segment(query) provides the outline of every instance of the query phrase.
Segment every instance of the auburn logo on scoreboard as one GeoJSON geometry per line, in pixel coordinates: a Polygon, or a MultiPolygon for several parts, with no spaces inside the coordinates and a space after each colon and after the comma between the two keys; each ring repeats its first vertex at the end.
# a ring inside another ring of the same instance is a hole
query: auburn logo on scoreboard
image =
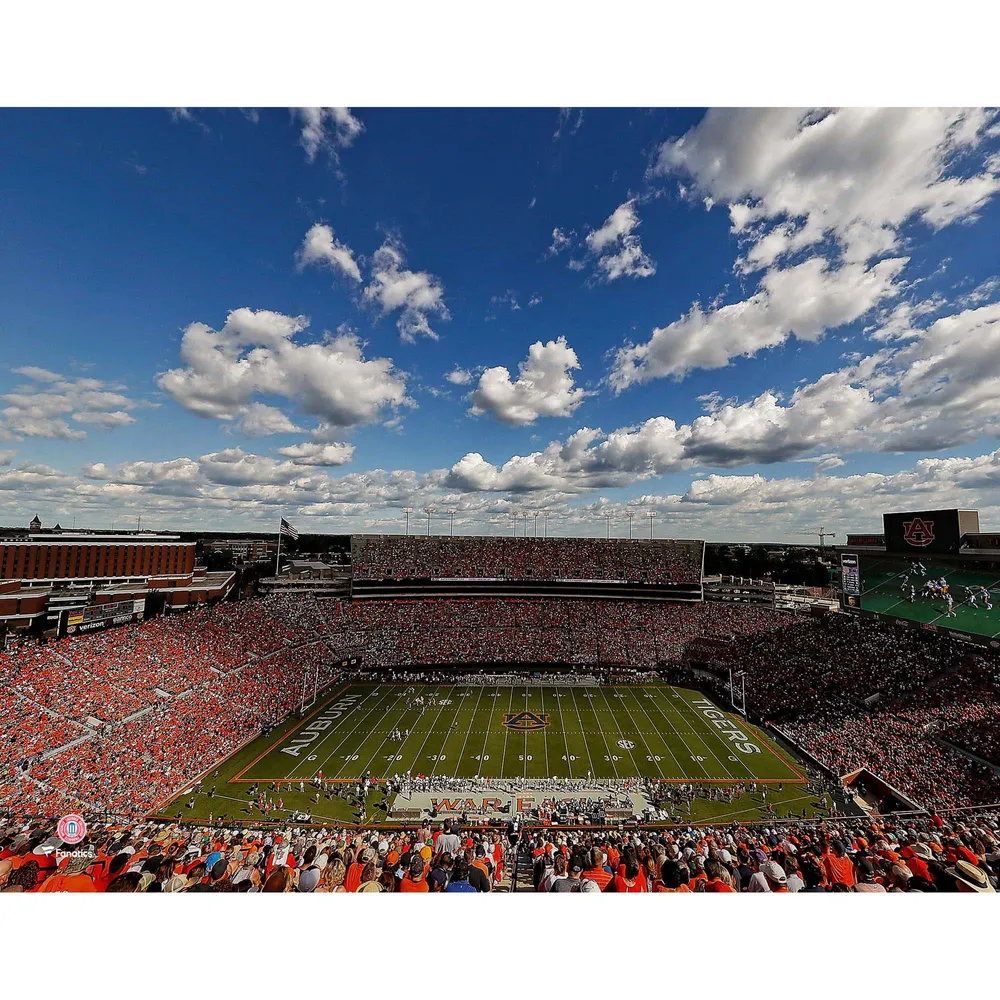
{"type": "Polygon", "coordinates": [[[934,521],[916,517],[912,520],[903,522],[903,539],[907,544],[919,547],[929,546],[934,540],[934,521]]]}
{"type": "Polygon", "coordinates": [[[548,713],[536,713],[528,711],[523,711],[516,713],[507,713],[504,717],[504,726],[509,729],[521,731],[530,731],[544,729],[550,725],[548,713]]]}

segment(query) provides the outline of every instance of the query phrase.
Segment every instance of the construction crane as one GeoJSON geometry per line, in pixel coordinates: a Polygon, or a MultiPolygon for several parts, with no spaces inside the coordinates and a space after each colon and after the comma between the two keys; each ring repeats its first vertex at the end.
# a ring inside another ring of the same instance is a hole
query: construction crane
{"type": "Polygon", "coordinates": [[[836,537],[836,534],[832,532],[826,532],[825,527],[821,527],[818,531],[800,531],[794,533],[801,535],[808,535],[819,538],[819,546],[822,550],[825,546],[825,542],[824,539],[828,537],[832,538],[836,537]]]}

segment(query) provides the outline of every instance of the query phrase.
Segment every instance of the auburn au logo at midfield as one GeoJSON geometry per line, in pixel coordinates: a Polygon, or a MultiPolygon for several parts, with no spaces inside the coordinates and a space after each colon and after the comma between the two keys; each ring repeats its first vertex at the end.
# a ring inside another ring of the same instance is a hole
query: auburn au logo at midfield
{"type": "Polygon", "coordinates": [[[934,521],[917,517],[912,520],[903,522],[903,539],[909,544],[914,546],[923,547],[932,543],[935,537],[933,529],[934,521]]]}
{"type": "Polygon", "coordinates": [[[547,713],[536,713],[528,711],[522,711],[517,713],[507,713],[504,717],[504,726],[513,730],[528,731],[546,728],[549,724],[547,713]]]}

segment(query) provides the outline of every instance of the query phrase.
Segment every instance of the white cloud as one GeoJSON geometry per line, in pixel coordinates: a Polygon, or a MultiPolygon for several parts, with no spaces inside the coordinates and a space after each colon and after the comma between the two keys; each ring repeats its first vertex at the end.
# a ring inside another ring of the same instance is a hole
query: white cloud
{"type": "MultiPolygon", "coordinates": [[[[593,263],[597,280],[612,281],[622,277],[649,277],[656,273],[656,263],[643,251],[637,229],[641,225],[634,198],[620,205],[599,228],[590,232],[584,240],[589,258],[593,263]]],[[[585,265],[585,261],[570,261],[570,268],[580,271],[585,265]]]]}
{"type": "Polygon", "coordinates": [[[825,260],[816,256],[789,268],[770,270],[761,279],[759,290],[748,299],[705,312],[696,302],[685,316],[665,327],[655,328],[649,341],[621,348],[616,355],[609,382],[617,393],[632,385],[667,376],[681,378],[693,369],[726,367],[733,357],[752,356],[762,349],[777,347],[793,335],[804,341],[817,341],[824,332],[855,321],[885,299],[899,293],[894,281],[909,258],[888,258],[868,268],[861,264],[845,264],[833,270],[825,260]]]}
{"type": "Polygon", "coordinates": [[[320,466],[327,467],[344,465],[351,461],[355,452],[355,447],[348,443],[338,442],[327,444],[315,442],[304,442],[299,444],[278,449],[278,453],[290,459],[297,465],[308,466],[320,466]]]}
{"type": "Polygon", "coordinates": [[[539,295],[532,295],[528,302],[528,307],[532,308],[542,303],[542,297],[539,295]]]}
{"type": "Polygon", "coordinates": [[[395,236],[389,236],[373,256],[371,266],[371,281],[364,291],[365,300],[379,306],[383,315],[400,310],[397,326],[403,342],[413,343],[420,335],[435,340],[439,339],[438,334],[430,327],[429,316],[437,316],[446,321],[451,318],[444,301],[444,290],[440,280],[427,272],[416,272],[405,268],[404,246],[395,236]]]}
{"type": "Polygon", "coordinates": [[[276,434],[300,432],[301,428],[291,421],[285,413],[276,407],[256,402],[240,409],[241,417],[239,424],[239,428],[243,434],[249,437],[259,437],[276,434]]]}
{"type": "Polygon", "coordinates": [[[406,392],[405,376],[395,369],[390,358],[365,359],[361,341],[351,333],[325,334],[321,340],[302,344],[295,339],[309,328],[307,318],[242,308],[231,311],[219,332],[202,323],[192,323],[185,329],[180,351],[184,366],[159,374],[157,384],[188,410],[201,416],[230,421],[240,417],[269,416],[260,410],[248,411],[256,394],[279,396],[295,403],[299,410],[337,428],[379,421],[386,411],[413,404],[406,392]]]}
{"type": "Polygon", "coordinates": [[[844,261],[861,262],[896,249],[900,227],[915,218],[935,229],[975,215],[1000,187],[1000,157],[983,155],[974,160],[996,113],[977,109],[901,108],[878,109],[850,108],[829,111],[786,109],[713,109],[683,137],[665,142],[659,149],[653,174],[680,174],[693,180],[698,193],[728,204],[734,230],[748,241],[744,269],[768,267],[784,255],[814,245],[830,236],[838,242],[844,261]]]}
{"type": "Polygon", "coordinates": [[[456,367],[445,375],[446,380],[453,384],[461,386],[469,384],[472,381],[473,373],[456,365],[456,367]]]}
{"type": "Polygon", "coordinates": [[[183,122],[195,125],[199,128],[207,135],[210,131],[209,126],[195,116],[191,109],[182,107],[176,107],[169,109],[171,120],[176,123],[183,122]]]}
{"type": "Polygon", "coordinates": [[[527,360],[519,362],[517,379],[513,382],[507,368],[500,366],[486,369],[480,377],[478,386],[472,395],[472,406],[469,412],[475,415],[490,413],[500,421],[516,426],[531,424],[541,416],[567,417],[571,415],[587,396],[586,390],[575,386],[571,372],[580,368],[578,357],[563,336],[544,344],[540,340],[530,346],[527,360]]]}
{"type": "Polygon", "coordinates": [[[545,256],[549,257],[557,255],[572,245],[576,235],[575,231],[567,234],[557,227],[552,230],[552,241],[546,252],[545,256]]]}
{"type": "Polygon", "coordinates": [[[68,377],[37,366],[14,368],[15,373],[27,377],[31,382],[16,386],[13,391],[0,395],[0,424],[0,439],[28,437],[56,438],[70,440],[86,438],[86,431],[77,425],[94,426],[109,430],[135,423],[135,419],[129,411],[143,404],[125,395],[119,388],[97,379],[68,377]]]}
{"type": "Polygon", "coordinates": [[[296,264],[300,270],[310,265],[327,266],[337,274],[342,274],[354,282],[361,283],[361,274],[352,250],[345,244],[335,238],[332,228],[327,224],[316,223],[308,230],[296,255],[296,264]]]}
{"type": "Polygon", "coordinates": [[[350,147],[365,127],[347,108],[331,108],[313,107],[293,109],[293,113],[301,124],[300,142],[306,153],[307,160],[312,163],[320,151],[324,149],[335,163],[339,161],[339,150],[350,147]]]}
{"type": "Polygon", "coordinates": [[[567,135],[572,135],[576,133],[583,123],[584,115],[583,109],[577,109],[574,115],[574,108],[560,108],[558,112],[556,129],[553,135],[553,139],[559,139],[565,131],[567,135]]]}

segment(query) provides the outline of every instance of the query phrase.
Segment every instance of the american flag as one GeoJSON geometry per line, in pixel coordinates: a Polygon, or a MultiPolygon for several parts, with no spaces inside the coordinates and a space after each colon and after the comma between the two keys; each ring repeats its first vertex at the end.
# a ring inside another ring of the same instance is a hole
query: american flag
{"type": "Polygon", "coordinates": [[[281,518],[280,525],[279,534],[289,537],[293,539],[298,539],[300,533],[283,518],[281,518]]]}

